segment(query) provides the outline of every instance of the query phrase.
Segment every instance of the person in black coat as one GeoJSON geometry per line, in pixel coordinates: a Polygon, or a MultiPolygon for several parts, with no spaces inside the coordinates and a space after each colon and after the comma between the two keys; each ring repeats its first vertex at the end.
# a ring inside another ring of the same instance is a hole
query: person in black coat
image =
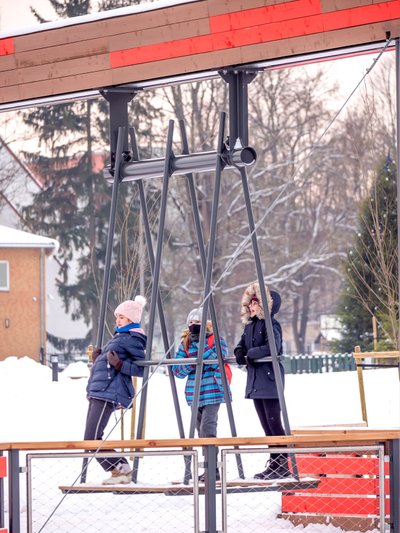
{"type": "MultiPolygon", "coordinates": [[[[245,397],[253,400],[256,411],[266,436],[276,436],[285,434],[281,419],[281,412],[275,376],[272,362],[260,362],[256,360],[271,356],[271,352],[266,330],[264,310],[262,304],[259,284],[255,282],[247,287],[242,297],[241,304],[241,320],[245,324],[244,331],[239,342],[235,348],[234,352],[238,365],[246,365],[247,371],[247,379],[245,397]]],[[[287,477],[291,475],[286,454],[270,454],[270,458],[265,471],[255,474],[254,478],[266,480],[287,477]]],[[[280,310],[281,300],[279,293],[275,291],[271,291],[266,287],[267,300],[271,315],[274,338],[277,354],[282,354],[282,329],[280,324],[273,316],[280,310]]],[[[283,384],[284,382],[284,371],[283,366],[279,361],[279,366],[283,384]]]]}
{"type": "MultiPolygon", "coordinates": [[[[145,351],[147,338],[140,324],[142,311],[146,301],[143,296],[136,296],[134,300],[127,300],[118,305],[114,312],[116,319],[116,331],[112,338],[101,348],[94,348],[92,359],[93,363],[87,387],[87,396],[89,403],[84,436],[84,440],[100,440],[111,416],[117,409],[126,408],[131,408],[135,392],[132,383],[132,376],[142,377],[144,368],[136,363],[145,359],[145,351]]],[[[111,485],[131,482],[132,470],[125,457],[98,457],[97,460],[105,471],[111,473],[111,477],[104,480],[102,484],[111,485]]]]}

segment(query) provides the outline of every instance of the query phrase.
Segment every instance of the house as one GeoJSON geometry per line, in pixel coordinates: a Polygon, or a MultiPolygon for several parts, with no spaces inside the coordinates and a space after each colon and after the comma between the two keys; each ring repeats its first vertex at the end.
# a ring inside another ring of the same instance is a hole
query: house
{"type": "MultiPolygon", "coordinates": [[[[10,229],[23,230],[22,212],[24,207],[32,204],[34,196],[41,189],[41,181],[16,155],[0,137],[0,225],[2,224],[10,229]]],[[[59,339],[83,339],[87,336],[88,327],[83,320],[72,321],[70,314],[66,312],[57,289],[57,281],[59,267],[55,253],[47,256],[45,274],[46,298],[45,307],[47,314],[45,321],[47,333],[59,339]]],[[[56,348],[48,343],[45,353],[57,353],[56,348]]],[[[74,265],[70,268],[73,272],[74,265]]]]}
{"type": "Polygon", "coordinates": [[[57,251],[58,245],[56,240],[0,225],[0,361],[9,356],[28,356],[40,362],[45,362],[46,332],[46,263],[48,258],[57,251]]]}

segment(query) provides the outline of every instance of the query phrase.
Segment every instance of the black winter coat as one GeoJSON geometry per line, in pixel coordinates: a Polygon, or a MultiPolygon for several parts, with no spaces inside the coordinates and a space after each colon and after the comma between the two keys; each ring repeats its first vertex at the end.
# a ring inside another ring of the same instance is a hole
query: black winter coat
{"type": "MultiPolygon", "coordinates": [[[[252,399],[278,399],[278,394],[272,362],[263,363],[253,363],[254,360],[266,357],[271,355],[270,347],[267,338],[265,320],[257,317],[252,317],[249,322],[245,325],[244,332],[234,352],[245,350],[247,359],[247,379],[245,397],[252,399]]],[[[282,330],[278,321],[272,317],[272,323],[276,347],[278,355],[282,354],[282,330]]],[[[284,383],[284,370],[282,364],[279,363],[282,379],[284,383]]]]}

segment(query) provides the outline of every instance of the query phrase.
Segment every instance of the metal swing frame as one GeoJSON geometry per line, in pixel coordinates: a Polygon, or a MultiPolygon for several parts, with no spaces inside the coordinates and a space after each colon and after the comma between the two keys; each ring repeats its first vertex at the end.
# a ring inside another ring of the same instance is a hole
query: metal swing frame
{"type": "MultiPolygon", "coordinates": [[[[235,168],[240,172],[250,234],[263,307],[268,310],[266,293],[247,176],[247,167],[255,163],[256,151],[248,145],[248,85],[253,81],[259,69],[244,67],[219,71],[221,77],[229,86],[229,137],[225,138],[226,114],[221,112],[217,149],[210,152],[190,153],[184,123],[179,121],[182,144],[182,155],[174,155],[172,148],[174,129],[174,120],[169,122],[164,158],[140,160],[135,133],[128,125],[128,104],[138,93],[129,89],[119,88],[102,90],[101,94],[110,104],[110,150],[111,154],[108,181],[112,182],[112,195],[106,253],[97,345],[101,346],[103,341],[110,277],[116,211],[120,184],[127,181],[137,181],[146,243],[153,279],[147,333],[148,337],[143,382],[147,383],[150,369],[156,310],[159,315],[163,341],[167,359],[171,359],[166,323],[159,286],[169,180],[175,174],[184,174],[187,179],[199,252],[204,278],[202,327],[201,326],[192,412],[188,438],[194,437],[196,418],[199,400],[207,317],[210,313],[213,325],[218,362],[220,366],[232,437],[237,435],[222,354],[218,321],[213,297],[212,282],[221,176],[224,169],[235,168]],[[215,170],[215,179],[210,226],[210,237],[207,257],[202,232],[193,173],[215,170]],[[160,205],[158,235],[155,254],[152,243],[143,180],[162,176],[163,181],[160,205]]],[[[277,352],[275,345],[271,316],[266,312],[265,322],[271,353],[271,359],[275,375],[285,434],[291,434],[277,352]]],[[[181,412],[174,377],[169,367],[168,371],[180,438],[185,438],[181,412]]],[[[144,437],[144,423],[148,389],[146,384],[142,390],[137,427],[137,440],[144,437]]],[[[184,480],[186,484],[190,478],[190,463],[186,461],[184,480]]],[[[138,458],[135,457],[132,479],[137,482],[138,458]]],[[[244,477],[240,454],[237,460],[239,476],[244,477]]],[[[291,456],[294,475],[298,477],[295,458],[291,456]]]]}

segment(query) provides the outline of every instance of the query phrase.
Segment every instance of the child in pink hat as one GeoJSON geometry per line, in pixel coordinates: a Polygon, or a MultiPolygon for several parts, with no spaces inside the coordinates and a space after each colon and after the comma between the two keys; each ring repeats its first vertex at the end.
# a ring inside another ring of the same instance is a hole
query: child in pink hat
{"type": "MultiPolygon", "coordinates": [[[[118,305],[114,312],[116,319],[116,330],[114,336],[101,348],[96,348],[93,352],[93,364],[87,387],[87,395],[89,403],[84,440],[101,440],[105,429],[112,414],[116,409],[125,408],[131,408],[135,392],[132,383],[132,376],[143,377],[144,366],[136,365],[137,361],[145,360],[145,351],[147,338],[141,326],[142,311],[146,301],[143,296],[136,296],[134,300],[127,300],[118,305]]],[[[111,473],[111,477],[103,481],[103,484],[111,485],[130,482],[132,470],[127,460],[123,457],[96,458],[104,470],[111,473]]]]}

